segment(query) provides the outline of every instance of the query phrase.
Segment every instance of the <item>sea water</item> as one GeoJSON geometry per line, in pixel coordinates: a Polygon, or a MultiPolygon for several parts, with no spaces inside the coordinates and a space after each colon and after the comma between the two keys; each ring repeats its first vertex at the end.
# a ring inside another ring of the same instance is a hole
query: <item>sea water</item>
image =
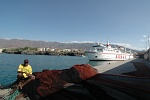
{"type": "Polygon", "coordinates": [[[87,57],[70,56],[57,56],[41,55],[28,55],[12,54],[0,54],[0,84],[5,85],[14,82],[16,80],[17,72],[17,71],[19,64],[23,63],[24,59],[29,59],[29,64],[32,66],[33,72],[40,72],[44,69],[51,69],[49,70],[57,69],[59,70],[69,68],[73,66],[73,65],[80,64],[90,64],[91,66],[95,66],[103,64],[108,62],[102,62],[95,61],[97,62],[91,61],[89,61],[87,57]]]}

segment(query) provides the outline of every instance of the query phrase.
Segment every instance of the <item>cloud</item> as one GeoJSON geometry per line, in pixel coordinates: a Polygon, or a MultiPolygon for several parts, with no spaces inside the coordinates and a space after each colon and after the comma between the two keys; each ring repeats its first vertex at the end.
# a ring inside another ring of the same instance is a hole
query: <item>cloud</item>
{"type": "Polygon", "coordinates": [[[147,35],[143,35],[144,38],[147,38],[145,39],[143,39],[139,40],[143,42],[144,41],[150,42],[150,37],[147,35]]]}
{"type": "Polygon", "coordinates": [[[131,49],[141,51],[146,49],[144,48],[142,48],[136,47],[130,44],[122,43],[111,43],[114,44],[119,45],[124,47],[129,48],[131,49]]]}
{"type": "Polygon", "coordinates": [[[64,42],[67,43],[96,43],[92,41],[71,41],[69,42],[64,42]]]}
{"type": "Polygon", "coordinates": [[[125,47],[129,48],[134,47],[132,45],[124,43],[111,43],[113,44],[125,47]]]}
{"type": "Polygon", "coordinates": [[[21,38],[3,38],[1,39],[10,40],[15,39],[20,40],[24,40],[21,38]]]}
{"type": "Polygon", "coordinates": [[[145,40],[144,39],[140,39],[140,41],[145,42],[145,40]]]}
{"type": "Polygon", "coordinates": [[[144,38],[148,37],[146,36],[148,35],[143,35],[144,38]]]}
{"type": "Polygon", "coordinates": [[[143,35],[144,38],[148,38],[150,41],[150,39],[149,35],[143,35]]]}
{"type": "MultiPolygon", "coordinates": [[[[117,45],[121,46],[132,49],[142,51],[140,50],[145,50],[145,48],[138,48],[133,46],[133,45],[125,43],[110,43],[113,45],[117,45]]],[[[64,42],[67,43],[96,43],[92,41],[72,41],[70,42],[64,42]]],[[[105,43],[104,42],[104,44],[105,44],[105,43]]]]}

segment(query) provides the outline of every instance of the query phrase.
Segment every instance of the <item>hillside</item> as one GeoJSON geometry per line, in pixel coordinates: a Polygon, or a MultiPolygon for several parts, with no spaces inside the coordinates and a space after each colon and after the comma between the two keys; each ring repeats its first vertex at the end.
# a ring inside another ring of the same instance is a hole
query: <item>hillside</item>
{"type": "MultiPolygon", "coordinates": [[[[14,39],[8,40],[4,39],[0,39],[0,48],[11,48],[26,47],[44,47],[42,48],[47,47],[54,48],[58,48],[65,49],[63,48],[68,49],[83,49],[83,50],[87,49],[91,49],[91,47],[95,44],[93,43],[66,43],[52,42],[38,41],[26,40],[14,39]]],[[[131,51],[137,52],[137,50],[133,50],[131,51]]],[[[129,50],[129,48],[126,49],[129,50]]],[[[115,46],[117,47],[116,44],[115,46]]],[[[113,47],[113,44],[112,45],[113,47]]]]}
{"type": "Polygon", "coordinates": [[[0,39],[0,48],[9,48],[24,47],[43,47],[58,48],[63,48],[61,49],[65,48],[69,48],[84,49],[90,49],[92,47],[93,43],[66,43],[52,42],[38,41],[24,40],[14,39],[8,40],[4,39],[0,39]]]}

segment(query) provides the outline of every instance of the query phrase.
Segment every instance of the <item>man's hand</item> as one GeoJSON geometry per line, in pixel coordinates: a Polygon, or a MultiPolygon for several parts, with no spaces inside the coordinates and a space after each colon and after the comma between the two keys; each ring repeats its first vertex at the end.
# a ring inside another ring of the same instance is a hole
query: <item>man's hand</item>
{"type": "Polygon", "coordinates": [[[30,76],[28,77],[34,80],[35,78],[35,76],[31,74],[27,76],[30,76]]]}

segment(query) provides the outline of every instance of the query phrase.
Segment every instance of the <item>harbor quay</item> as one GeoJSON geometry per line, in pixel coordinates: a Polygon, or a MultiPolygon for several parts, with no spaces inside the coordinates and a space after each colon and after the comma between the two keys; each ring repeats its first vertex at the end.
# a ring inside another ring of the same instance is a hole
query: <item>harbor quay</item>
{"type": "Polygon", "coordinates": [[[143,62],[144,59],[128,59],[130,60],[121,61],[113,62],[111,61],[107,63],[102,65],[94,66],[94,68],[98,70],[98,73],[112,74],[116,74],[120,75],[125,72],[129,72],[137,70],[136,69],[133,64],[132,61],[141,62],[143,62]]]}
{"type": "Polygon", "coordinates": [[[137,76],[140,77],[150,77],[150,62],[144,59],[140,58],[134,58],[132,59],[131,59],[123,61],[112,62],[112,60],[109,64],[109,62],[105,64],[97,66],[94,66],[94,68],[98,70],[98,73],[109,74],[124,75],[137,76]],[[129,73],[130,73],[130,74],[126,74],[129,73]],[[133,73],[131,72],[133,72],[135,73],[133,73]],[[133,74],[131,75],[131,74],[132,73],[133,74]]]}

